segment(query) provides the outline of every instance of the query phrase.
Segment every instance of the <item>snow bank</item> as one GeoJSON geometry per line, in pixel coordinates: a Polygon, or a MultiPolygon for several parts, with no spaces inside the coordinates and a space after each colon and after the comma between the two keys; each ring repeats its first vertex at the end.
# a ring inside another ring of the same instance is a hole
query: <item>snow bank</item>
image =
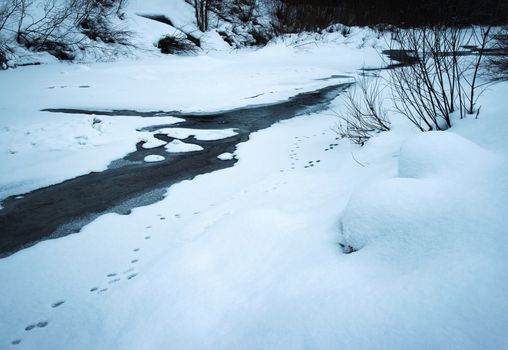
{"type": "MultiPolygon", "coordinates": [[[[479,193],[489,193],[489,186],[486,182],[487,175],[493,172],[500,160],[497,156],[461,136],[448,132],[427,132],[410,139],[401,148],[399,159],[399,177],[372,184],[353,195],[343,214],[341,225],[343,244],[356,250],[373,245],[390,246],[389,252],[397,251],[396,255],[404,255],[408,258],[418,251],[430,252],[442,249],[443,243],[455,240],[464,235],[476,237],[478,227],[467,225],[468,218],[479,220],[488,208],[478,206],[483,198],[474,197],[479,193]]],[[[492,204],[484,203],[494,213],[501,215],[498,208],[491,208],[492,204]]]]}

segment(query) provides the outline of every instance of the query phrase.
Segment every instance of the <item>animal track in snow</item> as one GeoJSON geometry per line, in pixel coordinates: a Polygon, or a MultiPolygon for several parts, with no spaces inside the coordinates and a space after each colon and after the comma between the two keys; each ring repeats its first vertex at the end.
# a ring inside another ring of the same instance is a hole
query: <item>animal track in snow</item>
{"type": "Polygon", "coordinates": [[[61,300],[59,301],[58,301],[52,304],[51,305],[52,308],[56,308],[64,304],[65,302],[65,300],[61,300]]]}
{"type": "Polygon", "coordinates": [[[44,328],[50,323],[47,321],[41,321],[34,324],[31,324],[25,327],[25,331],[30,331],[36,328],[44,328]]]}

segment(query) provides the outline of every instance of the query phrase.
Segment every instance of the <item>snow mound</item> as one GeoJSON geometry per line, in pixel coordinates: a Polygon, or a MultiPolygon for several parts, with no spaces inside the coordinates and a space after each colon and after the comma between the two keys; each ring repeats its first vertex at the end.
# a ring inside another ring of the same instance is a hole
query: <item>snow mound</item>
{"type": "Polygon", "coordinates": [[[168,143],[165,147],[167,151],[167,152],[174,153],[193,152],[198,151],[202,151],[203,149],[201,146],[193,144],[185,143],[179,140],[173,140],[172,142],[168,143]]]}
{"type": "Polygon", "coordinates": [[[151,149],[159,147],[167,144],[168,143],[164,141],[156,138],[154,137],[148,139],[144,139],[145,143],[141,146],[145,149],[151,149]]]}
{"type": "Polygon", "coordinates": [[[226,160],[230,160],[234,159],[234,155],[232,153],[226,152],[227,153],[223,153],[216,157],[218,158],[218,159],[226,161],[226,160]]]}
{"type": "MultiPolygon", "coordinates": [[[[345,209],[341,220],[342,244],[350,250],[359,250],[371,244],[381,246],[395,258],[397,256],[412,259],[419,254],[428,254],[451,241],[460,241],[460,235],[475,236],[480,230],[474,226],[483,220],[478,214],[478,208],[489,204],[487,196],[489,184],[486,174],[497,163],[494,155],[462,137],[448,132],[427,132],[412,138],[402,145],[399,160],[399,177],[375,183],[354,194],[345,209]],[[468,224],[467,217],[475,217],[475,225],[468,224]],[[480,204],[485,199],[486,203],[480,204]]],[[[486,213],[484,206],[480,213],[486,213]]]]}
{"type": "Polygon", "coordinates": [[[493,158],[491,154],[470,141],[453,133],[442,131],[423,133],[407,141],[402,147],[399,162],[399,176],[415,178],[431,176],[441,174],[445,172],[462,172],[468,169],[475,168],[479,162],[486,161],[493,158]]]}
{"type": "Polygon", "coordinates": [[[144,161],[149,163],[154,162],[158,162],[163,161],[166,159],[162,156],[158,155],[149,155],[144,158],[144,161]]]}

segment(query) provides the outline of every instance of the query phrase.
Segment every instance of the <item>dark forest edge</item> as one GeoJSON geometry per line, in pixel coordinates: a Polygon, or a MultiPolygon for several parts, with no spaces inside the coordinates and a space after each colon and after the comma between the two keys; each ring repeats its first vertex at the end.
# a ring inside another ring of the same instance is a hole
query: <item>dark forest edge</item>
{"type": "MultiPolygon", "coordinates": [[[[349,26],[368,26],[380,32],[393,31],[398,28],[433,27],[437,26],[454,27],[464,27],[475,25],[502,27],[508,23],[508,0],[447,0],[413,1],[391,0],[336,0],[181,0],[191,4],[195,15],[194,23],[186,30],[179,28],[186,35],[180,36],[171,34],[161,37],[157,46],[162,53],[173,54],[194,53],[200,50],[199,34],[214,28],[233,49],[248,46],[264,46],[273,38],[287,34],[308,31],[341,31],[347,36],[349,26]],[[229,23],[233,29],[229,31],[220,30],[219,23],[229,23]]],[[[136,49],[132,43],[133,33],[126,23],[128,0],[4,0],[0,5],[0,68],[16,67],[20,61],[14,64],[17,46],[33,52],[47,52],[60,60],[75,61],[82,56],[99,61],[111,60],[118,56],[132,54],[136,49]],[[32,23],[30,13],[41,6],[44,10],[44,16],[32,23]]],[[[164,23],[173,24],[168,17],[164,17],[164,23]]],[[[161,21],[162,15],[150,19],[161,21]]]]}

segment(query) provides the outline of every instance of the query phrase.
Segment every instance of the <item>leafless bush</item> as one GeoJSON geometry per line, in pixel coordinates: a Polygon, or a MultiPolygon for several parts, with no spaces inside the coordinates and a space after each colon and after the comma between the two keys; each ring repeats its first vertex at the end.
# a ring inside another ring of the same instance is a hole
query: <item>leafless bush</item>
{"type": "Polygon", "coordinates": [[[481,65],[490,37],[490,27],[474,28],[453,28],[440,26],[431,28],[417,28],[394,32],[392,38],[392,49],[401,51],[408,55],[412,60],[411,64],[406,64],[390,71],[390,83],[394,105],[397,111],[411,121],[422,131],[447,129],[452,126],[452,114],[458,110],[462,119],[467,114],[479,113],[476,107],[477,98],[481,95],[483,85],[479,84],[479,77],[481,65]]]}
{"type": "Polygon", "coordinates": [[[46,51],[61,59],[73,59],[76,51],[97,48],[102,43],[129,45],[130,33],[114,25],[111,18],[121,16],[126,0],[46,0],[37,2],[33,0],[7,0],[0,8],[0,46],[7,46],[5,38],[12,37],[19,44],[34,51],[46,51]],[[33,13],[41,11],[40,15],[34,17],[33,13]]]}
{"type": "Polygon", "coordinates": [[[381,132],[390,130],[390,122],[383,107],[382,89],[380,87],[380,83],[378,78],[369,78],[365,76],[359,79],[354,87],[349,90],[347,95],[343,99],[344,105],[344,109],[341,113],[337,113],[339,120],[336,131],[341,138],[346,138],[357,144],[363,145],[369,139],[376,134],[381,132]]]}
{"type": "Polygon", "coordinates": [[[209,15],[213,0],[188,0],[194,8],[195,18],[198,29],[203,32],[207,31],[209,27],[209,15]]]}

